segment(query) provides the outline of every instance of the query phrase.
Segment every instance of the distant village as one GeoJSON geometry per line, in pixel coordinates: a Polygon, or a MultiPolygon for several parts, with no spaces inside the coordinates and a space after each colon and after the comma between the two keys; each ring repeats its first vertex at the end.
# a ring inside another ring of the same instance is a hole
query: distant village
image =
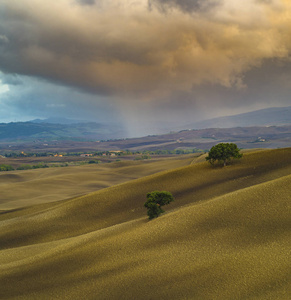
{"type": "Polygon", "coordinates": [[[31,152],[17,151],[13,152],[1,153],[2,158],[9,157],[59,157],[78,156],[84,158],[88,158],[96,156],[103,157],[115,157],[119,156],[138,155],[173,155],[188,154],[193,153],[204,152],[204,150],[195,148],[193,149],[186,149],[164,150],[151,150],[137,151],[121,150],[103,151],[81,152],[31,152]]]}

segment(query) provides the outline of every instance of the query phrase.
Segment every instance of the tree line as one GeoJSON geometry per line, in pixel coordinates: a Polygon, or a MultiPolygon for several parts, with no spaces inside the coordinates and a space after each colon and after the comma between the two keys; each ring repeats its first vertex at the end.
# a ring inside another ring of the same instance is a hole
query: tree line
{"type": "Polygon", "coordinates": [[[109,155],[113,153],[117,156],[134,155],[169,155],[173,154],[174,155],[178,155],[196,153],[201,153],[206,151],[200,149],[194,148],[192,149],[186,149],[164,150],[159,150],[161,149],[155,150],[133,151],[129,150],[115,151],[102,151],[100,150],[96,151],[80,152],[26,152],[20,151],[22,152],[6,152],[2,154],[4,156],[8,158],[29,157],[48,157],[57,155],[68,156],[79,156],[83,154],[92,154],[92,156],[98,156],[109,155]]]}

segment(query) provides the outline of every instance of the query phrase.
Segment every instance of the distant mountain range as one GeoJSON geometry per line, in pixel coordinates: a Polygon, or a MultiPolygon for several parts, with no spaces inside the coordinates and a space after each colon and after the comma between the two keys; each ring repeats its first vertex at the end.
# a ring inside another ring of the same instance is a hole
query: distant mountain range
{"type": "Polygon", "coordinates": [[[92,122],[90,123],[67,123],[69,124],[49,123],[47,119],[43,122],[39,120],[33,120],[35,121],[24,122],[0,123],[0,141],[22,141],[45,140],[71,140],[69,139],[78,140],[98,140],[119,138],[125,135],[125,134],[119,126],[115,125],[106,125],[92,122]]]}
{"type": "Polygon", "coordinates": [[[52,118],[42,119],[35,119],[28,122],[30,122],[40,124],[46,123],[57,124],[67,124],[65,125],[73,124],[86,123],[90,123],[90,122],[83,120],[75,120],[66,118],[50,117],[52,118]]]}
{"type": "MultiPolygon", "coordinates": [[[[126,133],[119,124],[106,124],[61,118],[50,118],[43,120],[38,119],[27,122],[0,123],[0,141],[19,141],[52,140],[77,140],[84,141],[105,140],[127,138],[126,133]]],[[[231,128],[257,126],[279,126],[291,124],[291,106],[279,108],[271,108],[230,116],[216,118],[192,123],[179,128],[169,128],[168,132],[172,131],[177,132],[187,129],[223,128],[231,128]]]]}
{"type": "Polygon", "coordinates": [[[261,126],[270,126],[287,125],[291,124],[291,106],[286,107],[278,107],[263,109],[245,113],[229,116],[215,118],[191,123],[183,127],[183,129],[193,129],[216,128],[229,128],[238,127],[261,126]]]}

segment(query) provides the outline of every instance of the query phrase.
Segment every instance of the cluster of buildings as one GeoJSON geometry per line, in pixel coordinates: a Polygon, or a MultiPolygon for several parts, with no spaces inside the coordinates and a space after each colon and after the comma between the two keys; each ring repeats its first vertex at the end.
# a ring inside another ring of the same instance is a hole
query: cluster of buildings
{"type": "MultiPolygon", "coordinates": [[[[109,156],[114,157],[121,153],[123,153],[123,151],[105,151],[107,152],[103,152],[102,155],[103,156],[109,156]]],[[[84,157],[91,157],[94,155],[92,154],[82,154],[79,156],[84,157]]]]}

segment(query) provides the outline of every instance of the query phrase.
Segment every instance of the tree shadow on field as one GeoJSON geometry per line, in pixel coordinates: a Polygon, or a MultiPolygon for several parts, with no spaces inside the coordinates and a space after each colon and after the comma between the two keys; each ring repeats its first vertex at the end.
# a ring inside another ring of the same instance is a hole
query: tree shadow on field
{"type": "Polygon", "coordinates": [[[243,164],[242,163],[241,159],[234,159],[232,160],[227,162],[225,167],[223,161],[212,163],[214,164],[208,163],[209,167],[209,168],[216,169],[220,169],[229,167],[239,165],[243,164]]]}

